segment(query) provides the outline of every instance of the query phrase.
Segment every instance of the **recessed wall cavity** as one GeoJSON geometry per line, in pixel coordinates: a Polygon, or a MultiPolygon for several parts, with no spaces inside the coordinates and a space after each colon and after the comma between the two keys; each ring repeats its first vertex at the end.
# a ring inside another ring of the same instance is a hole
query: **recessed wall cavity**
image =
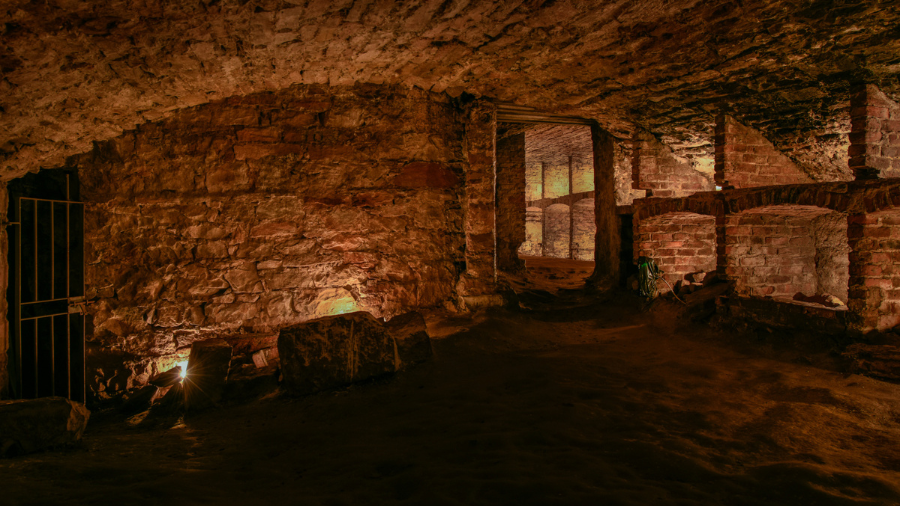
{"type": "Polygon", "coordinates": [[[726,273],[734,281],[736,294],[748,296],[768,296],[787,299],[832,295],[846,304],[848,295],[849,266],[846,217],[842,214],[810,206],[795,206],[785,205],[753,209],[726,218],[726,273]]]}

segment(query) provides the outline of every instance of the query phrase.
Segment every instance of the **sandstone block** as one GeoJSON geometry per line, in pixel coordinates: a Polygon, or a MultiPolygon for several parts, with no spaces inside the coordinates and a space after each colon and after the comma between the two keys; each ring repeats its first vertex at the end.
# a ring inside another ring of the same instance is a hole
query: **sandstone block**
{"type": "Polygon", "coordinates": [[[282,329],[279,336],[278,347],[285,387],[296,394],[307,394],[390,373],[396,370],[395,361],[394,342],[380,321],[364,311],[344,315],[327,317],[282,329]]]}
{"type": "Polygon", "coordinates": [[[308,394],[395,372],[405,366],[428,359],[431,355],[431,348],[423,317],[414,313],[398,317],[385,324],[364,311],[327,317],[282,329],[279,336],[278,349],[285,386],[294,394],[308,394]]]}
{"type": "Polygon", "coordinates": [[[29,453],[52,447],[74,443],[80,440],[86,428],[90,413],[83,405],[61,397],[50,397],[30,400],[0,401],[0,457],[7,457],[29,453]]]}
{"type": "Polygon", "coordinates": [[[211,339],[203,341],[193,342],[187,369],[187,374],[183,383],[185,387],[185,405],[188,410],[194,410],[206,408],[218,404],[222,399],[232,355],[232,346],[222,339],[211,339]]]}

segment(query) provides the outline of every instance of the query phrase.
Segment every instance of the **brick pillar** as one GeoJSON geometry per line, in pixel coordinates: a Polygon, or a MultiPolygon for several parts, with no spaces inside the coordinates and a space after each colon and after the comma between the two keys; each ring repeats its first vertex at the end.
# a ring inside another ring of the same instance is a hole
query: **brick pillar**
{"type": "Polygon", "coordinates": [[[891,213],[857,214],[848,217],[849,271],[848,307],[854,314],[854,326],[858,331],[885,330],[900,324],[900,272],[895,272],[894,262],[900,257],[900,247],[897,246],[900,239],[900,211],[891,213]]]}
{"type": "Polygon", "coordinates": [[[591,125],[594,162],[595,214],[596,233],[595,238],[595,270],[589,281],[594,286],[602,289],[619,285],[619,253],[621,245],[618,217],[616,213],[615,184],[615,146],[613,136],[596,125],[591,125]]]}
{"type": "Polygon", "coordinates": [[[524,263],[518,258],[518,248],[526,240],[525,167],[525,135],[523,130],[517,133],[507,133],[506,128],[498,127],[497,148],[496,158],[497,164],[497,266],[499,270],[509,272],[518,272],[524,269],[524,263]]]}
{"type": "Polygon", "coordinates": [[[851,97],[851,122],[850,145],[848,151],[850,168],[857,180],[900,177],[900,106],[889,98],[874,85],[864,85],[855,89],[851,97]]]}
{"type": "Polygon", "coordinates": [[[465,196],[464,200],[466,248],[465,252],[466,268],[457,285],[457,292],[465,309],[500,303],[495,296],[496,265],[495,218],[495,168],[494,163],[496,123],[496,107],[488,101],[478,100],[468,106],[465,113],[467,169],[465,179],[465,196]]]}

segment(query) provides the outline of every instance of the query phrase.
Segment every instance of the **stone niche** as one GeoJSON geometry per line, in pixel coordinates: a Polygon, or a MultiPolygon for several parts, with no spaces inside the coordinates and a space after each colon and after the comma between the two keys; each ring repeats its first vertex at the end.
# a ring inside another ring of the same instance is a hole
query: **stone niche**
{"type": "Polygon", "coordinates": [[[93,320],[89,339],[93,357],[113,353],[130,358],[118,372],[88,364],[88,381],[95,400],[144,383],[148,377],[172,365],[196,340],[236,333],[264,333],[319,317],[362,310],[378,317],[388,317],[418,308],[440,305],[452,299],[464,253],[463,213],[460,202],[466,168],[463,115],[448,96],[406,89],[371,86],[339,87],[296,86],[279,92],[247,95],[181,111],[165,121],[143,125],[68,161],[79,170],[86,207],[86,282],[93,320]]]}
{"type": "Polygon", "coordinates": [[[783,205],[758,208],[726,217],[726,274],[734,281],[736,294],[746,296],[770,296],[778,299],[793,300],[798,293],[807,297],[832,295],[846,305],[848,297],[849,264],[847,234],[847,218],[843,214],[812,206],[783,205]]]}
{"type": "MultiPolygon", "coordinates": [[[[675,212],[636,221],[634,229],[635,260],[642,255],[653,258],[664,274],[665,278],[672,287],[691,273],[706,273],[716,269],[716,228],[715,217],[687,212],[675,212]]],[[[660,283],[660,292],[669,292],[669,286],[660,283]]]]}

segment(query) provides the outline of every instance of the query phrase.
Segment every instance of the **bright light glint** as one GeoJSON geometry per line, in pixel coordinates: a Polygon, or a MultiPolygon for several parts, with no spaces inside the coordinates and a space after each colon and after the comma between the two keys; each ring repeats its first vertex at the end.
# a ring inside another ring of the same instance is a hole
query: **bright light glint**
{"type": "Polygon", "coordinates": [[[181,380],[185,380],[187,373],[187,368],[188,362],[187,360],[179,362],[175,364],[181,368],[180,376],[181,380]]]}

